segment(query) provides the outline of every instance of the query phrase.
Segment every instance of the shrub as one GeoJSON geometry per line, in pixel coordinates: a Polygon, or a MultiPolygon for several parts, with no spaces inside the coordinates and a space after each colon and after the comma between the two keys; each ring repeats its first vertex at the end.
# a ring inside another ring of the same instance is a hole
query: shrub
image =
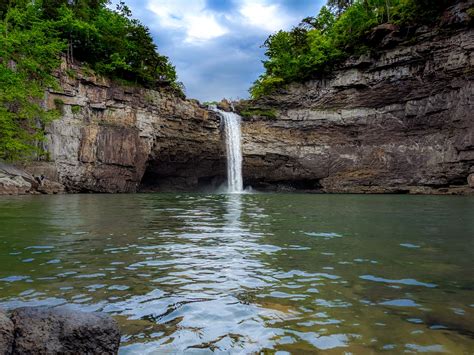
{"type": "Polygon", "coordinates": [[[73,114],[77,114],[80,113],[81,109],[81,106],[77,105],[72,105],[71,110],[73,114]]]}

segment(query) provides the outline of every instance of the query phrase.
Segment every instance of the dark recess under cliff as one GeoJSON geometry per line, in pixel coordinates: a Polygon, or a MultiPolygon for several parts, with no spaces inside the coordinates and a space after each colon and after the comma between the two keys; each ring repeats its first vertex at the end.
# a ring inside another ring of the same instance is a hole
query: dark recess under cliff
{"type": "Polygon", "coordinates": [[[206,192],[211,191],[216,191],[221,185],[225,183],[225,162],[221,159],[214,160],[204,159],[200,157],[194,157],[194,159],[188,159],[181,161],[172,159],[165,161],[161,159],[149,161],[143,177],[140,183],[139,192],[178,191],[183,191],[187,192],[194,191],[206,192]]]}

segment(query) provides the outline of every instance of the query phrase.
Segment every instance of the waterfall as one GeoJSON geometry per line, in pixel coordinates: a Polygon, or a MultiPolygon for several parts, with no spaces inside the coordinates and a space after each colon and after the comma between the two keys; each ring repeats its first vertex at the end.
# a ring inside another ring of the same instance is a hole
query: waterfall
{"type": "Polygon", "coordinates": [[[240,122],[241,124],[241,117],[235,113],[223,111],[213,107],[212,109],[217,112],[222,117],[225,134],[226,151],[227,161],[227,171],[228,193],[239,193],[243,191],[242,164],[241,135],[240,122]]]}

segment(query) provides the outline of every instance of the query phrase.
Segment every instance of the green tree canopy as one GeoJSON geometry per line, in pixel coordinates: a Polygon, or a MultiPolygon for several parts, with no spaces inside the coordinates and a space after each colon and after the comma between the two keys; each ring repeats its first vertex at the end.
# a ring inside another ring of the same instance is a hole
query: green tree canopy
{"type": "Polygon", "coordinates": [[[268,37],[264,44],[266,59],[263,63],[265,71],[254,83],[250,90],[252,97],[257,98],[291,82],[301,82],[321,75],[331,70],[339,63],[351,55],[365,52],[369,49],[363,40],[367,34],[374,26],[386,22],[391,22],[402,26],[428,24],[438,19],[441,12],[454,0],[329,0],[327,6],[323,6],[316,17],[307,17],[296,27],[289,31],[280,31],[268,37]]]}
{"type": "Polygon", "coordinates": [[[155,89],[163,87],[170,88],[182,96],[182,84],[178,83],[175,69],[166,57],[158,53],[157,48],[152,39],[149,29],[131,16],[130,9],[121,1],[113,11],[108,6],[108,0],[2,0],[0,6],[0,160],[19,160],[42,154],[39,142],[44,136],[44,125],[59,114],[57,111],[46,111],[42,105],[46,88],[57,85],[56,80],[51,74],[60,64],[61,56],[66,55],[68,59],[83,63],[99,73],[111,78],[155,89]]]}

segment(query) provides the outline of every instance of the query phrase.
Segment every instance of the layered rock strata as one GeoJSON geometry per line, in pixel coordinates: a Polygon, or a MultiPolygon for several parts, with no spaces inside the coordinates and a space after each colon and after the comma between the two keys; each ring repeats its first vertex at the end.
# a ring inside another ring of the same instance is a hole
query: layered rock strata
{"type": "MultiPolygon", "coordinates": [[[[446,12],[437,27],[402,29],[392,25],[378,26],[367,39],[373,49],[371,54],[349,59],[328,75],[300,84],[294,84],[260,100],[242,103],[239,110],[248,112],[242,124],[244,183],[258,189],[325,192],[386,193],[450,193],[469,194],[474,192],[474,33],[471,16],[474,0],[460,1],[446,12]]],[[[63,116],[46,127],[47,139],[44,147],[49,153],[49,161],[31,163],[22,171],[0,168],[0,194],[75,192],[121,192],[181,190],[192,191],[217,186],[225,180],[225,155],[219,117],[195,101],[182,99],[167,90],[157,91],[121,85],[89,73],[80,68],[63,66],[58,75],[61,89],[47,92],[45,106],[61,110],[63,116]],[[37,185],[37,176],[44,176],[48,186],[37,185]]]]}
{"type": "Polygon", "coordinates": [[[444,17],[445,24],[437,29],[420,28],[408,39],[395,28],[379,28],[372,38],[377,38],[378,47],[374,54],[349,59],[329,76],[301,84],[294,84],[260,100],[244,104],[246,109],[257,113],[243,123],[244,175],[247,184],[268,189],[297,189],[327,192],[472,193],[474,175],[474,33],[464,12],[470,6],[465,4],[444,17]],[[273,113],[265,117],[260,113],[265,111],[273,113]]]}
{"type": "Polygon", "coordinates": [[[70,192],[135,192],[141,189],[163,190],[171,186],[175,189],[196,189],[202,184],[224,178],[224,156],[221,142],[218,117],[194,101],[181,99],[171,92],[147,90],[142,88],[119,85],[100,77],[85,73],[79,68],[74,68],[73,77],[66,75],[71,69],[63,68],[60,78],[61,90],[48,92],[46,102],[48,108],[59,108],[62,112],[62,118],[53,122],[47,129],[47,142],[44,148],[49,152],[51,161],[45,174],[54,175],[70,192]]]}

